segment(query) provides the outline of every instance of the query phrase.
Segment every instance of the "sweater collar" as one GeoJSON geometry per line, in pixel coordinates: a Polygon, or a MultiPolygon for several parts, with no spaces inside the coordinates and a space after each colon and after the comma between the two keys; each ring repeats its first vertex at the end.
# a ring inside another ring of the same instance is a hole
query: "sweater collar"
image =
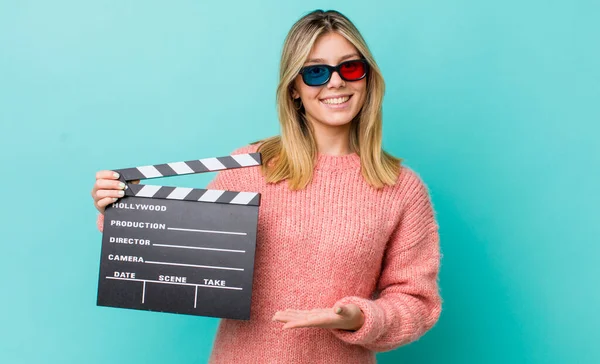
{"type": "Polygon", "coordinates": [[[318,152],[316,164],[315,168],[321,170],[333,170],[354,169],[360,166],[360,156],[354,152],[349,154],[343,155],[329,155],[318,152]]]}

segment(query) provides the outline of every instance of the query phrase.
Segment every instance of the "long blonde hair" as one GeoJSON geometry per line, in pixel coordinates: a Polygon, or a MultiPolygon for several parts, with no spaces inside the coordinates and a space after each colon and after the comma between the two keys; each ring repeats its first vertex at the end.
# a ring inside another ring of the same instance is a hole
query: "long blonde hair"
{"type": "Polygon", "coordinates": [[[382,149],[382,103],[385,87],[382,75],[362,36],[350,20],[340,13],[332,10],[327,11],[317,10],[304,16],[295,23],[288,34],[284,43],[280,65],[280,80],[277,90],[277,109],[282,134],[256,142],[260,144],[257,151],[262,154],[262,172],[267,182],[274,183],[288,179],[288,187],[292,190],[302,189],[310,183],[318,151],[312,126],[306,119],[302,108],[296,109],[291,93],[294,80],[308,57],[311,50],[318,37],[329,32],[335,32],[341,35],[354,45],[369,65],[369,73],[367,77],[367,95],[363,107],[351,123],[350,130],[350,149],[360,156],[361,172],[366,181],[375,188],[381,188],[385,185],[394,185],[401,169],[400,164],[402,160],[394,157],[382,149]]]}

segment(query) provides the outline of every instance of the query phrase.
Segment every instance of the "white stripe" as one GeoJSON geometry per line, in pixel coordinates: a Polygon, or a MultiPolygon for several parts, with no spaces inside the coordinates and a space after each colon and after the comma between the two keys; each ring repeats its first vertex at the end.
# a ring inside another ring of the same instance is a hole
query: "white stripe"
{"type": "Polygon", "coordinates": [[[226,191],[220,190],[206,190],[206,192],[197,200],[200,201],[210,202],[214,202],[226,191]]]}
{"type": "Polygon", "coordinates": [[[137,168],[144,176],[146,178],[162,177],[163,176],[154,166],[150,165],[149,166],[145,166],[137,167],[137,168]]]}
{"type": "Polygon", "coordinates": [[[205,165],[210,171],[217,170],[226,169],[226,167],[216,158],[207,158],[205,159],[200,159],[199,161],[205,165]]]}
{"type": "Polygon", "coordinates": [[[187,174],[194,173],[194,171],[184,162],[177,162],[173,163],[168,163],[169,166],[178,174],[187,174]]]}
{"type": "Polygon", "coordinates": [[[167,199],[173,199],[182,200],[193,190],[192,188],[178,187],[177,186],[167,197],[167,199]]]}
{"type": "Polygon", "coordinates": [[[162,186],[150,185],[144,185],[140,191],[136,194],[136,196],[143,197],[153,197],[156,193],[162,186]]]}
{"type": "Polygon", "coordinates": [[[238,155],[231,155],[231,157],[237,161],[240,165],[245,166],[252,166],[259,165],[259,163],[253,158],[248,154],[240,154],[238,155]]]}
{"type": "Polygon", "coordinates": [[[236,204],[240,204],[247,205],[257,194],[258,193],[246,192],[239,192],[238,195],[229,203],[236,204]]]}

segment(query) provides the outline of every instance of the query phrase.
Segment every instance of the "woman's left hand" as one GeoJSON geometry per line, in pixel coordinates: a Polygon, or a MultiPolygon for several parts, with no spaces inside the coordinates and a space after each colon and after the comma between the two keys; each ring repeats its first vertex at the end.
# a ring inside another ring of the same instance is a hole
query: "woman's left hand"
{"type": "Polygon", "coordinates": [[[364,323],[364,315],[358,306],[354,304],[347,304],[330,308],[306,310],[298,310],[288,309],[276,312],[272,319],[274,321],[285,322],[283,329],[296,328],[311,327],[330,328],[348,330],[357,330],[361,328],[364,323]]]}

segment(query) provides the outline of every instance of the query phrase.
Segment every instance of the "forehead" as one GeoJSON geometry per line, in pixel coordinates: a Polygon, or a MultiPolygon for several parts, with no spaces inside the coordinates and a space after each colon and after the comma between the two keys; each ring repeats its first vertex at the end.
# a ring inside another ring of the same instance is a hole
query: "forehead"
{"type": "Polygon", "coordinates": [[[353,44],[349,42],[346,38],[339,34],[334,32],[330,32],[319,37],[316,41],[307,59],[306,63],[323,63],[336,64],[343,59],[351,58],[350,55],[360,56],[359,52],[353,44]]]}

